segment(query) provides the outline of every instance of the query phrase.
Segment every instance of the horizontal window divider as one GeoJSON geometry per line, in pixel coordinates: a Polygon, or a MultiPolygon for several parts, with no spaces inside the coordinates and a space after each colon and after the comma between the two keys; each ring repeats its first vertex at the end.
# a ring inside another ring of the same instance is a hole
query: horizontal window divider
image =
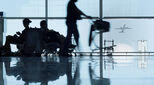
{"type": "Polygon", "coordinates": [[[104,16],[106,17],[103,17],[103,19],[154,19],[154,16],[110,16],[112,17],[108,16],[104,16]]]}
{"type": "MultiPolygon", "coordinates": [[[[0,17],[2,19],[22,19],[26,18],[33,19],[46,19],[46,17],[0,17]]],[[[48,17],[48,19],[61,19],[59,20],[63,19],[66,19],[66,17],[48,17]]],[[[99,17],[92,17],[92,19],[99,19],[99,17]]],[[[86,19],[87,19],[89,18],[83,17],[81,18],[86,19]]]]}

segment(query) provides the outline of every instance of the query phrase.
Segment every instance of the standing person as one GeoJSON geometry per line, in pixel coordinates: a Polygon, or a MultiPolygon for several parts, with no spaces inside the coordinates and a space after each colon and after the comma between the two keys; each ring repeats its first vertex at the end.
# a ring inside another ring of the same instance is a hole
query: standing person
{"type": "Polygon", "coordinates": [[[64,45],[62,52],[59,54],[64,55],[68,56],[66,55],[68,55],[68,51],[70,51],[68,49],[71,44],[71,38],[73,33],[77,46],[79,45],[79,33],[77,27],[77,20],[80,20],[81,19],[81,15],[85,16],[86,17],[91,19],[91,17],[86,15],[87,14],[84,14],[80,9],[79,10],[75,4],[77,1],[78,0],[71,0],[68,2],[67,9],[67,16],[66,20],[67,30],[67,34],[64,45]]]}

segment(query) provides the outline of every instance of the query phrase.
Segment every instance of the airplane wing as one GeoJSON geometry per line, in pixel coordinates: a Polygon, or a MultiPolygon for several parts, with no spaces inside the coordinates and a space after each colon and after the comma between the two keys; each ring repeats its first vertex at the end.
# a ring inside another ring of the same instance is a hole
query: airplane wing
{"type": "Polygon", "coordinates": [[[131,29],[133,28],[126,27],[123,29],[131,29]]]}
{"type": "Polygon", "coordinates": [[[116,29],[120,29],[121,30],[123,28],[114,28],[116,29]]]}

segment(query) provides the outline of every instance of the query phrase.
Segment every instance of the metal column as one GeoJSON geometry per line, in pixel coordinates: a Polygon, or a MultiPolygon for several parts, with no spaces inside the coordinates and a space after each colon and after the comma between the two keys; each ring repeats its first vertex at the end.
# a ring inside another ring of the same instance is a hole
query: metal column
{"type": "Polygon", "coordinates": [[[3,62],[0,62],[0,85],[4,85],[3,72],[3,62]]]}
{"type": "Polygon", "coordinates": [[[47,23],[47,28],[48,26],[48,0],[45,0],[45,19],[47,23]]]}
{"type": "MultiPolygon", "coordinates": [[[[102,43],[103,39],[103,34],[102,33],[104,32],[100,31],[100,78],[103,79],[103,55],[102,57],[103,53],[103,41],[102,43]]],[[[99,16],[101,20],[103,17],[103,12],[102,14],[103,8],[103,0],[100,0],[100,9],[99,10],[100,14],[99,12],[100,15],[99,16]]]]}
{"type": "Polygon", "coordinates": [[[3,12],[0,12],[0,48],[3,44],[3,35],[4,29],[4,25],[3,12]]]}

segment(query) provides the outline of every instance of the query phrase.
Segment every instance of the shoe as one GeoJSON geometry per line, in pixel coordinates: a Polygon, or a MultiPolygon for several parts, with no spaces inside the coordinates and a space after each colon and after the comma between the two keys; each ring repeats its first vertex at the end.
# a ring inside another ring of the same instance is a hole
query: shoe
{"type": "Polygon", "coordinates": [[[1,47],[0,48],[0,56],[3,56],[4,54],[4,52],[5,50],[3,46],[1,47]]]}
{"type": "Polygon", "coordinates": [[[66,57],[71,57],[73,55],[66,53],[60,53],[59,56],[66,57]]]}
{"type": "Polygon", "coordinates": [[[77,46],[72,44],[68,46],[70,47],[68,48],[75,48],[77,46]]]}
{"type": "Polygon", "coordinates": [[[8,50],[3,46],[1,47],[0,48],[0,56],[11,56],[12,54],[10,50],[8,50]]]}

